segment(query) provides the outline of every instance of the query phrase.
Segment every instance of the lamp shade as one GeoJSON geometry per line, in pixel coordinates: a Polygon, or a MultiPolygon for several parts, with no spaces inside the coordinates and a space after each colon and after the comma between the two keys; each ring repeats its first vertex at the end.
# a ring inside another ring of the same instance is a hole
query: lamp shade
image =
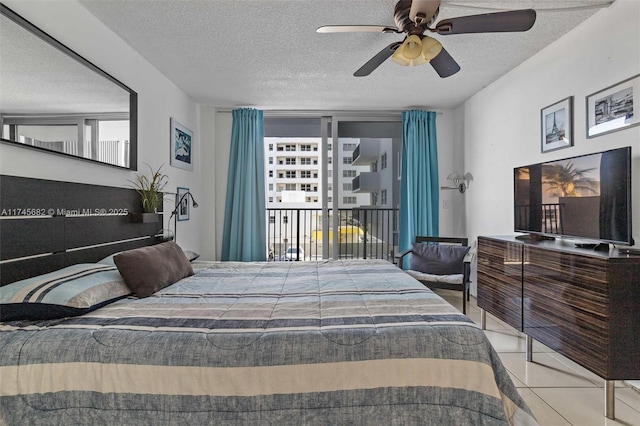
{"type": "Polygon", "coordinates": [[[403,43],[400,49],[402,49],[402,53],[407,59],[412,60],[417,58],[421,55],[422,51],[422,42],[417,35],[410,35],[403,43]]]}
{"type": "Polygon", "coordinates": [[[428,62],[439,54],[442,49],[441,43],[432,37],[424,36],[421,40],[418,35],[410,35],[405,40],[395,51],[391,58],[395,62],[404,66],[416,66],[424,64],[428,62]]]}
{"type": "Polygon", "coordinates": [[[422,40],[421,53],[422,56],[426,62],[430,61],[434,58],[441,52],[443,47],[439,41],[429,36],[425,36],[422,40]]]}
{"type": "Polygon", "coordinates": [[[394,62],[400,65],[404,66],[408,66],[410,62],[402,53],[402,45],[400,45],[395,51],[391,58],[394,62]]]}
{"type": "Polygon", "coordinates": [[[460,174],[456,172],[453,172],[447,176],[447,180],[454,182],[454,184],[458,184],[460,181],[464,179],[464,177],[460,174]]]}

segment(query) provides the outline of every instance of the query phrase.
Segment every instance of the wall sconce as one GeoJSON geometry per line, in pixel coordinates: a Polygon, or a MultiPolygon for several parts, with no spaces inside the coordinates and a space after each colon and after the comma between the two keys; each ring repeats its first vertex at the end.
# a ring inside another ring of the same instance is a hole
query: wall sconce
{"type": "Polygon", "coordinates": [[[181,196],[179,200],[177,198],[178,194],[176,194],[176,202],[175,207],[171,214],[169,218],[169,223],[173,217],[174,223],[173,241],[177,241],[177,214],[183,202],[186,198],[186,202],[188,203],[188,198],[191,198],[192,206],[197,209],[198,205],[193,196],[190,192],[186,192],[181,196]]]}
{"type": "Polygon", "coordinates": [[[473,176],[468,172],[463,175],[456,172],[454,172],[447,176],[447,180],[452,181],[454,187],[441,187],[442,191],[443,190],[457,189],[460,193],[464,193],[467,189],[469,185],[469,182],[473,180],[473,176]]]}

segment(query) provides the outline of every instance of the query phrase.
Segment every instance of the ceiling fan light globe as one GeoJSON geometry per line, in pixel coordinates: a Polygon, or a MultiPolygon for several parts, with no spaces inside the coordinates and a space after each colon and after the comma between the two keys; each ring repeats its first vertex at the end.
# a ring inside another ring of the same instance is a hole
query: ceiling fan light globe
{"type": "Polygon", "coordinates": [[[411,66],[417,66],[422,65],[427,63],[428,61],[425,60],[422,55],[420,55],[416,58],[411,60],[410,63],[411,66]]]}
{"type": "Polygon", "coordinates": [[[401,46],[402,53],[406,58],[410,60],[415,59],[422,53],[422,42],[417,35],[410,35],[401,46]]]}
{"type": "Polygon", "coordinates": [[[402,46],[400,46],[394,53],[391,58],[394,62],[400,65],[404,66],[408,66],[410,62],[402,53],[402,46]]]}
{"type": "Polygon", "coordinates": [[[423,58],[427,62],[431,61],[434,58],[441,52],[443,47],[441,43],[437,40],[431,37],[425,36],[422,41],[422,49],[421,53],[423,58]]]}

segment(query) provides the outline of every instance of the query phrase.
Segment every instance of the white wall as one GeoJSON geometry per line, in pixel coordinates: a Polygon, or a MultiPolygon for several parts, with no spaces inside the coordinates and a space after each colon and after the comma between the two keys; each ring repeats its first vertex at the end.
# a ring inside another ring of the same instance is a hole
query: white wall
{"type": "MultiPolygon", "coordinates": [[[[219,259],[222,241],[227,178],[232,122],[232,116],[230,112],[224,111],[217,111],[213,108],[202,108],[202,115],[203,127],[211,122],[215,122],[214,129],[208,132],[203,131],[203,145],[211,144],[203,156],[203,161],[212,167],[212,171],[206,172],[205,182],[213,182],[214,194],[213,205],[214,219],[209,218],[206,229],[207,235],[215,234],[215,244],[206,241],[202,254],[210,259],[219,259]]],[[[436,124],[438,143],[438,161],[440,185],[447,186],[450,182],[446,181],[446,177],[453,171],[464,173],[464,163],[462,129],[462,121],[450,110],[445,110],[438,113],[436,124]]],[[[464,216],[465,195],[453,190],[445,190],[440,192],[440,236],[466,236],[464,216]]]]}
{"type": "MultiPolygon", "coordinates": [[[[154,169],[163,164],[162,171],[170,177],[166,191],[175,192],[178,186],[189,187],[198,203],[203,198],[201,150],[199,133],[200,127],[200,114],[198,105],[159,72],[123,41],[74,0],[54,1],[30,0],[2,0],[7,6],[82,56],[124,83],[138,93],[138,155],[140,172],[148,170],[144,163],[151,165],[154,169]],[[170,167],[169,129],[170,117],[174,117],[183,125],[194,131],[195,147],[195,163],[193,172],[170,167]]],[[[128,187],[127,179],[134,179],[133,172],[4,144],[0,144],[0,173],[10,175],[123,187],[128,187]]],[[[191,210],[191,221],[178,223],[177,241],[184,247],[196,251],[201,249],[203,237],[200,228],[204,214],[203,208],[191,210]]],[[[171,211],[174,202],[172,196],[168,196],[163,209],[171,211]]]]}
{"type": "Polygon", "coordinates": [[[517,166],[595,152],[623,146],[631,146],[633,155],[633,227],[638,239],[640,227],[640,185],[636,185],[640,172],[640,126],[590,139],[586,139],[586,96],[640,73],[640,2],[636,0],[617,0],[611,7],[604,9],[494,83],[472,97],[456,113],[464,122],[464,152],[466,169],[475,176],[471,188],[466,194],[466,226],[470,238],[485,235],[513,234],[513,168],[517,166]],[[574,95],[574,147],[542,154],[540,150],[540,109],[574,95]]]}
{"type": "MultiPolygon", "coordinates": [[[[438,166],[440,187],[451,187],[455,185],[446,179],[452,172],[463,174],[467,171],[464,166],[463,123],[457,110],[446,110],[438,114],[436,122],[438,149],[438,166]]],[[[439,235],[445,237],[466,237],[465,215],[466,193],[462,194],[457,190],[444,190],[440,189],[439,235]]]]}

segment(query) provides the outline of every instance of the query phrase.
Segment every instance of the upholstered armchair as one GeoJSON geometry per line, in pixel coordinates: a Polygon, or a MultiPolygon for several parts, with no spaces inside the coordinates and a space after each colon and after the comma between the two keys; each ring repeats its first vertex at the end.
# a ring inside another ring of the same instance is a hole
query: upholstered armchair
{"type": "Polygon", "coordinates": [[[470,264],[474,255],[470,252],[467,238],[443,237],[428,237],[418,236],[410,249],[401,253],[396,257],[398,266],[404,270],[404,258],[410,253],[407,273],[431,289],[441,289],[458,290],[463,292],[463,314],[466,314],[466,305],[469,298],[470,272],[470,264]]]}

